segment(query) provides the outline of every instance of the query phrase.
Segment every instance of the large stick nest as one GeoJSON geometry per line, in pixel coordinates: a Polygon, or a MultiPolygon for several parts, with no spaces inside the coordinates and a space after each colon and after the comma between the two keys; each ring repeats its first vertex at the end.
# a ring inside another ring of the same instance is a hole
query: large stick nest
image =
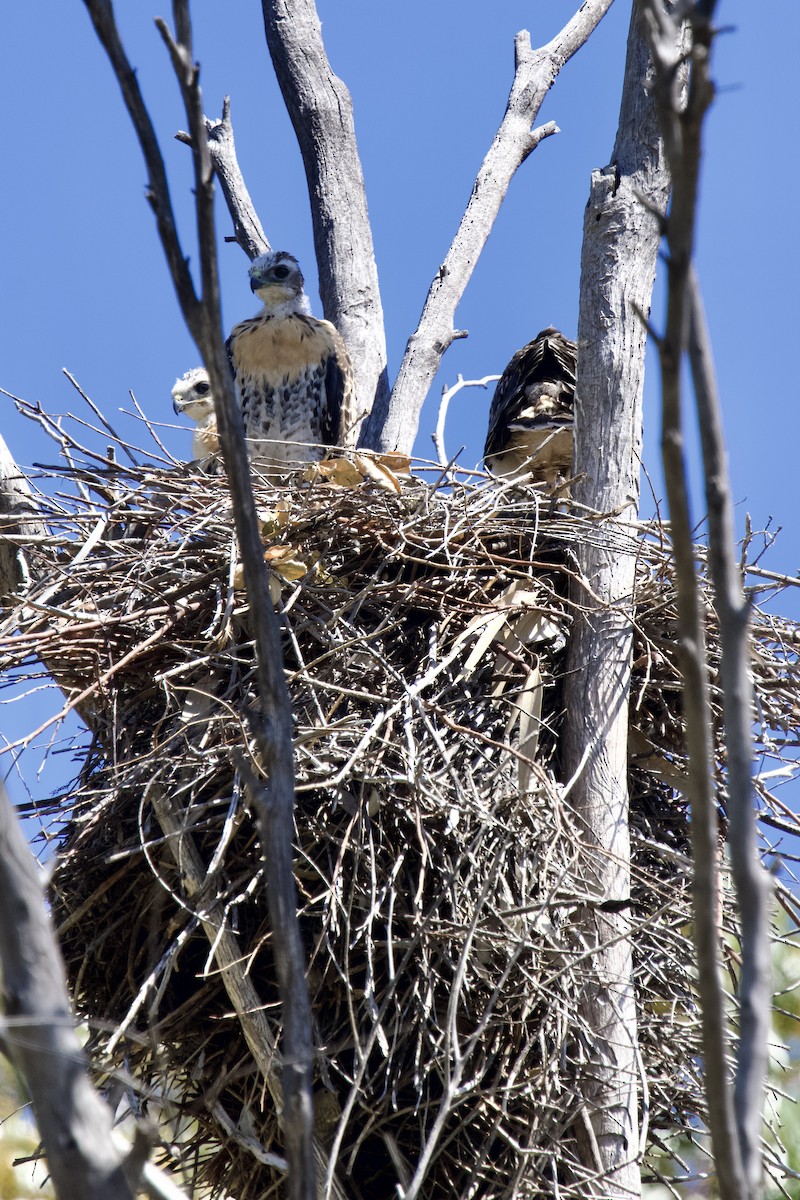
{"type": "MultiPolygon", "coordinates": [[[[684,764],[674,591],[666,532],[658,525],[623,530],[608,519],[570,514],[535,493],[462,480],[437,488],[415,479],[383,488],[341,467],[330,481],[257,482],[257,500],[284,633],[285,665],[294,705],[297,786],[296,863],[317,1045],[317,1139],[334,1156],[342,1193],[360,1199],[394,1195],[427,1156],[426,1198],[568,1195],[578,1177],[571,1131],[580,1117],[595,1051],[579,1005],[592,969],[586,934],[605,898],[592,892],[590,855],[559,779],[564,647],[574,615],[566,598],[574,544],[600,538],[637,558],[629,777],[633,850],[631,918],[650,1172],[668,1171],[669,1145],[702,1119],[698,1016],[693,987],[687,811],[679,790],[684,764]]],[[[43,500],[51,536],[32,550],[29,593],[6,617],[0,646],[10,678],[31,678],[45,664],[92,733],[73,788],[38,809],[63,824],[52,899],[78,1010],[90,1027],[92,1054],[117,1096],[158,1122],[165,1156],[180,1163],[194,1192],[247,1200],[280,1192],[282,1139],[273,1098],[253,1060],[229,994],[231,977],[254,988],[276,1043],[281,1031],[260,847],[241,772],[250,756],[246,714],[257,706],[249,622],[224,479],[190,467],[85,463],[52,469],[43,500]],[[239,957],[222,972],[214,959],[224,933],[239,957]]],[[[759,745],[774,760],[798,737],[796,627],[755,608],[753,630],[759,745]]],[[[762,817],[791,833],[790,815],[761,785],[762,817]]],[[[720,901],[735,976],[735,927],[728,895],[720,901]]],[[[706,602],[711,672],[719,660],[715,622],[706,602]]],[[[724,826],[724,754],[718,741],[721,830],[724,826]]]]}

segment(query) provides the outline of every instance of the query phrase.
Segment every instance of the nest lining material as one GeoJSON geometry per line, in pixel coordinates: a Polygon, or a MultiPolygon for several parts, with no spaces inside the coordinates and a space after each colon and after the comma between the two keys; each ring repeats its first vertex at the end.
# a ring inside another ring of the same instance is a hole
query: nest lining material
{"type": "MultiPolygon", "coordinates": [[[[573,616],[566,598],[570,546],[584,538],[611,539],[637,557],[635,664],[631,713],[632,927],[642,1068],[648,1103],[648,1160],[653,1176],[669,1170],[670,1144],[702,1120],[698,1014],[693,993],[687,811],[678,789],[684,765],[674,592],[666,535],[659,525],[623,531],[608,521],[568,514],[527,492],[458,481],[441,491],[416,481],[381,488],[295,480],[285,485],[258,481],[257,501],[284,631],[285,663],[295,709],[297,873],[317,1044],[316,1115],[318,1142],[335,1157],[340,1193],[360,1200],[397,1194],[428,1149],[425,1197],[567,1196],[580,1174],[571,1135],[595,1049],[578,1009],[589,965],[586,954],[587,854],[558,783],[564,645],[573,616]]],[[[74,787],[39,810],[65,823],[52,893],[74,996],[91,1029],[94,1058],[111,1081],[120,1075],[129,1106],[158,1120],[166,1158],[179,1164],[195,1193],[249,1200],[280,1193],[282,1140],[273,1099],[252,1058],[214,953],[224,937],[237,951],[226,970],[257,993],[273,1044],[279,1040],[279,1016],[257,834],[237,768],[248,739],[244,713],[256,703],[251,642],[224,479],[189,468],[88,463],[58,473],[60,492],[46,503],[52,538],[31,550],[33,584],[0,633],[4,665],[19,679],[45,663],[92,731],[74,787]]],[[[753,657],[762,753],[780,763],[786,742],[797,741],[797,628],[756,608],[753,657]]],[[[762,816],[789,835],[786,810],[761,785],[762,816]]],[[[712,667],[719,651],[709,603],[708,634],[712,667]]],[[[735,939],[732,905],[723,897],[724,929],[735,939]]]]}

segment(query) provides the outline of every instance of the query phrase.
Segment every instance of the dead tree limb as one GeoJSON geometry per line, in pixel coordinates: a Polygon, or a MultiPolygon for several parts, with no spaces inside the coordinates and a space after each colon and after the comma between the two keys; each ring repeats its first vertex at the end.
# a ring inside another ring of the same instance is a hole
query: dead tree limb
{"type": "Polygon", "coordinates": [[[620,1197],[640,1194],[637,1094],[638,1066],[630,919],[630,851],[627,783],[628,700],[631,668],[636,536],[629,524],[629,551],[620,553],[620,529],[635,520],[638,508],[642,421],[641,407],[646,334],[637,313],[649,309],[661,231],[657,217],[640,203],[641,194],[660,212],[667,202],[668,182],[653,103],[646,89],[649,59],[633,7],[617,136],[611,165],[593,173],[585,218],[581,273],[574,469],[579,478],[573,494],[583,505],[616,517],[598,524],[595,536],[576,548],[578,570],[572,596],[583,612],[570,637],[566,678],[566,770],[572,781],[571,798],[584,835],[587,891],[601,899],[621,902],[617,913],[586,907],[581,926],[584,939],[595,950],[581,1005],[581,1015],[595,1042],[582,1084],[589,1125],[574,1129],[582,1168],[603,1173],[599,1194],[586,1185],[586,1194],[620,1197]]]}
{"type": "Polygon", "coordinates": [[[753,786],[753,681],[749,663],[750,647],[749,612],[734,554],[735,538],[732,500],[720,404],[701,295],[694,270],[689,277],[689,356],[700,425],[709,529],[709,562],[720,629],[721,652],[720,675],[722,688],[728,793],[728,840],[741,929],[742,964],[739,991],[739,1036],[733,1105],[742,1149],[743,1164],[753,1196],[759,1193],[761,1178],[760,1142],[771,1006],[771,963],[769,929],[770,884],[758,856],[753,786]]]}
{"type": "Polygon", "coordinates": [[[222,335],[213,209],[213,171],[202,107],[198,67],[194,64],[188,0],[173,0],[174,38],[163,21],[158,22],[180,85],[188,121],[195,172],[196,209],[202,292],[198,297],[179,242],[160,148],[136,78],[121,44],[110,0],[84,0],[98,37],[109,58],[142,149],[149,174],[149,198],[185,320],[208,369],[215,398],[217,420],[253,623],[257,679],[263,712],[250,716],[257,763],[268,779],[266,788],[254,787],[252,797],[259,819],[265,865],[266,886],[283,1014],[283,1125],[289,1169],[289,1193],[293,1200],[312,1200],[315,1195],[312,1098],[311,1091],[313,1048],[304,955],[298,920],[292,857],[294,782],[291,706],[285,678],[279,624],[270,599],[268,577],[252,491],[241,412],[236,403],[222,335]]]}
{"type": "Polygon", "coordinates": [[[355,375],[355,387],[359,412],[385,408],[388,391],[384,321],[365,187],[355,134],[352,101],[346,85],[334,74],[327,57],[314,0],[262,0],[266,39],[279,84],[300,148],[307,178],[324,316],[335,324],[347,344],[355,375]]]}
{"type": "Polygon", "coordinates": [[[513,175],[541,141],[559,130],[553,122],[532,129],[543,101],[565,63],[584,44],[610,6],[611,0],[585,0],[576,14],[552,41],[533,51],[528,31],[521,31],[515,38],[515,73],[504,117],[480,168],[467,207],[446,256],[430,286],[416,331],[409,340],[390,399],[375,404],[363,434],[364,444],[376,450],[410,452],[418,427],[420,412],[443,356],[454,340],[467,335],[454,327],[455,313],[505,197],[513,175]]]}
{"type": "MultiPolygon", "coordinates": [[[[695,339],[701,334],[701,317],[692,271],[703,120],[714,94],[709,69],[714,0],[682,7],[692,29],[689,86],[685,106],[680,101],[675,79],[682,56],[678,22],[660,0],[643,0],[645,27],[655,67],[654,93],[672,179],[672,198],[666,232],[669,253],[666,326],[659,342],[662,385],[662,454],[675,559],[681,659],[684,682],[686,739],[689,760],[688,793],[692,809],[695,927],[709,1124],[721,1200],[757,1196],[761,1171],[758,1148],[764,1052],[752,1039],[763,1034],[763,1020],[749,1007],[763,991],[763,979],[743,1001],[747,1044],[739,1043],[747,1064],[743,1079],[738,1071],[736,1107],[726,1078],[728,1036],[716,917],[719,882],[715,795],[708,674],[683,451],[681,369],[693,314],[695,339]]],[[[734,562],[720,563],[733,554],[731,514],[720,494],[724,469],[720,446],[709,429],[703,430],[705,467],[715,473],[707,482],[707,494],[714,509],[714,538],[728,539],[709,552],[719,576],[714,585],[727,627],[724,655],[739,654],[739,663],[728,663],[723,670],[724,685],[740,694],[725,696],[726,741],[744,734],[744,745],[734,748],[733,767],[742,773],[730,790],[734,806],[751,809],[750,761],[743,762],[750,743],[748,693],[742,682],[747,673],[746,609],[731,590],[734,562]]],[[[742,914],[742,951],[749,959],[745,977],[752,988],[754,972],[763,966],[764,887],[752,894],[755,842],[747,850],[742,843],[752,836],[751,817],[739,811],[737,831],[737,864],[748,872],[742,896],[757,901],[755,914],[742,914]]],[[[711,419],[707,349],[695,345],[693,358],[706,405],[705,420],[711,419]]]]}
{"type": "MultiPolygon", "coordinates": [[[[209,150],[216,174],[233,223],[235,240],[251,260],[264,253],[268,252],[271,248],[247,189],[238,161],[230,113],[230,96],[224,97],[222,117],[218,120],[204,118],[209,150]]],[[[192,139],[188,132],[182,131],[175,135],[178,140],[191,147],[192,139]]]]}
{"type": "Polygon", "coordinates": [[[4,1006],[3,1048],[27,1082],[58,1200],[133,1200],[136,1182],[127,1178],[123,1154],[112,1139],[112,1113],[91,1085],[73,1026],[63,966],[45,903],[40,875],[4,788],[0,784],[0,901],[4,913],[0,925],[0,963],[2,967],[4,1006]]]}

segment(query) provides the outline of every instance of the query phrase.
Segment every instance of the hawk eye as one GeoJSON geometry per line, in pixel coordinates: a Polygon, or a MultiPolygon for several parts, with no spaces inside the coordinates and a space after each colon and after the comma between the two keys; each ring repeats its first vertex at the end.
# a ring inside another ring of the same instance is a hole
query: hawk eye
{"type": "Polygon", "coordinates": [[[203,381],[196,383],[195,388],[196,394],[200,396],[204,396],[208,394],[210,390],[210,383],[203,381]]]}
{"type": "Polygon", "coordinates": [[[288,277],[290,273],[290,269],[282,264],[273,268],[273,274],[275,278],[282,280],[288,277]]]}

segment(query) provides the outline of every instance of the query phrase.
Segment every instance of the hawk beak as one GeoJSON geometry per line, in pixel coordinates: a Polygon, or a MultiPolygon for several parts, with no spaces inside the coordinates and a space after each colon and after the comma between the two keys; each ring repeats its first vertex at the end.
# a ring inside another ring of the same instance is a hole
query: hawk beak
{"type": "Polygon", "coordinates": [[[255,293],[266,284],[266,280],[260,271],[256,270],[250,273],[250,283],[251,291],[255,293]]]}
{"type": "Polygon", "coordinates": [[[182,401],[177,398],[173,398],[172,405],[174,411],[176,415],[181,415],[184,406],[182,401]]]}

